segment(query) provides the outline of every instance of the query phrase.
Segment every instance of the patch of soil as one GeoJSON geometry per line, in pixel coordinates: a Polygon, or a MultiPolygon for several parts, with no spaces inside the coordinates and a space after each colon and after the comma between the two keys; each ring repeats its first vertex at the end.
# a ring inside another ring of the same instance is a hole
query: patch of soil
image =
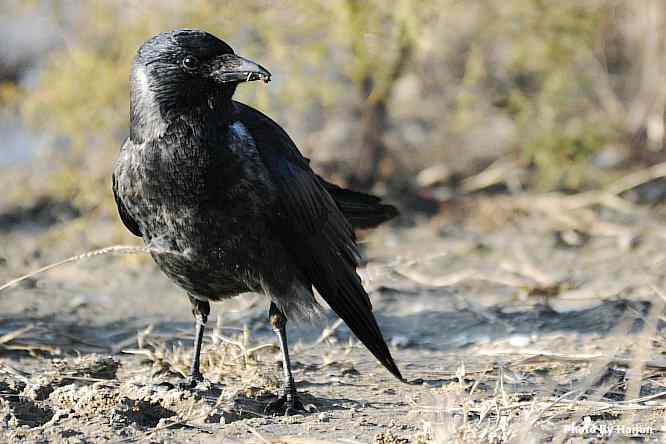
{"type": "Polygon", "coordinates": [[[0,232],[8,232],[14,230],[25,230],[30,228],[37,229],[43,229],[60,222],[67,221],[79,216],[81,213],[79,209],[73,206],[71,202],[62,200],[55,200],[48,197],[44,197],[37,200],[30,205],[26,206],[18,206],[6,209],[0,213],[0,232]]]}
{"type": "Polygon", "coordinates": [[[113,413],[114,421],[125,425],[132,423],[144,428],[151,428],[156,427],[163,418],[170,418],[177,414],[174,411],[164,408],[160,403],[142,400],[136,400],[127,398],[123,398],[118,406],[113,413]]]}
{"type": "Polygon", "coordinates": [[[61,409],[71,411],[80,416],[96,416],[102,414],[107,414],[114,410],[119,403],[121,395],[116,388],[93,386],[79,386],[75,384],[57,388],[49,397],[49,399],[53,405],[61,409]]]}
{"type": "Polygon", "coordinates": [[[112,380],[116,378],[117,373],[120,363],[118,359],[110,356],[103,356],[92,354],[78,357],[74,359],[58,359],[53,361],[55,369],[62,379],[67,379],[67,377],[86,378],[105,379],[112,380]]]}
{"type": "Polygon", "coordinates": [[[12,428],[26,426],[31,428],[40,426],[45,424],[53,418],[54,414],[52,409],[46,406],[40,405],[31,400],[22,398],[10,398],[6,399],[0,399],[1,410],[3,415],[2,423],[6,424],[12,428]]]}

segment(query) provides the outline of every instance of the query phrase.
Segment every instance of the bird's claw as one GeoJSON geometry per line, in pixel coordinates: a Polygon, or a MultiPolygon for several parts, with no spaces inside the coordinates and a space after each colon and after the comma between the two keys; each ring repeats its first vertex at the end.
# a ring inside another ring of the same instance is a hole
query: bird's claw
{"type": "Polygon", "coordinates": [[[302,403],[296,393],[287,393],[280,396],[275,400],[270,402],[264,409],[264,413],[268,415],[291,416],[310,412],[302,403]]]}
{"type": "Polygon", "coordinates": [[[203,377],[200,373],[196,373],[187,378],[176,383],[175,386],[178,389],[182,391],[188,391],[192,390],[197,387],[199,383],[204,381],[203,377]]]}

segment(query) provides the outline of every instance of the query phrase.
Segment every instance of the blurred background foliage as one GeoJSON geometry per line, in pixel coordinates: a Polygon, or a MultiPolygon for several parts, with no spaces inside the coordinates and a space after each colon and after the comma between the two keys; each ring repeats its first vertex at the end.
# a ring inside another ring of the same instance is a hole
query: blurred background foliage
{"type": "Polygon", "coordinates": [[[237,52],[268,67],[274,75],[272,84],[243,84],[236,98],[267,113],[284,126],[321,173],[339,182],[387,195],[409,209],[434,208],[456,195],[460,183],[491,165],[505,165],[492,185],[514,192],[527,189],[571,191],[599,187],[628,170],[663,161],[664,154],[664,105],[666,97],[666,1],[560,0],[419,0],[349,0],[313,1],[219,0],[166,1],[72,0],[31,1],[5,0],[0,7],[3,40],[9,44],[0,53],[0,132],[21,129],[19,136],[7,136],[0,171],[18,185],[5,191],[6,200],[26,202],[46,198],[69,202],[82,213],[115,218],[109,183],[111,164],[128,130],[128,77],[133,56],[141,43],[160,31],[184,27],[203,28],[229,42],[237,52]]]}

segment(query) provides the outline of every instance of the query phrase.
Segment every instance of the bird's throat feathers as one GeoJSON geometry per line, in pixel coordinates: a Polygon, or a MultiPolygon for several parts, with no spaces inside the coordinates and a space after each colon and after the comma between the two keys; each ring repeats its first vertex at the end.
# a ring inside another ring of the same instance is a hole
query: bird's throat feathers
{"type": "Polygon", "coordinates": [[[148,75],[144,66],[139,66],[135,65],[132,70],[130,82],[130,138],[135,142],[141,142],[158,138],[162,136],[166,131],[168,124],[161,111],[161,107],[154,92],[151,88],[148,75]]]}
{"type": "Polygon", "coordinates": [[[236,84],[231,84],[223,88],[212,88],[207,90],[195,89],[189,89],[184,85],[177,82],[170,82],[164,78],[157,82],[152,78],[147,65],[135,64],[132,69],[130,84],[130,139],[137,144],[160,138],[166,133],[170,123],[179,118],[193,121],[207,117],[213,112],[217,120],[224,121],[226,115],[232,111],[233,107],[231,100],[236,88],[236,84]]]}

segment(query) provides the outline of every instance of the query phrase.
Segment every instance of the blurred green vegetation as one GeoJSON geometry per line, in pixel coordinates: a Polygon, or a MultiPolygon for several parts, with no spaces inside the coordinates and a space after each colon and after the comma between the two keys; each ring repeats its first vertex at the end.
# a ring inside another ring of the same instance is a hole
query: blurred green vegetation
{"type": "Polygon", "coordinates": [[[237,98],[268,113],[286,128],[301,148],[325,174],[360,187],[382,190],[413,188],[416,173],[438,163],[458,172],[473,172],[499,157],[509,156],[534,173],[526,185],[546,189],[577,189],[598,186],[634,159],[660,160],[663,151],[666,45],[665,0],[617,1],[476,0],[397,0],[393,2],[349,0],[276,2],[255,0],[198,0],[187,2],[97,0],[77,3],[53,0],[49,11],[62,31],[63,44],[45,55],[37,81],[23,86],[0,84],[0,105],[20,112],[31,124],[68,143],[67,158],[57,158],[47,192],[72,199],[83,209],[112,208],[109,186],[110,166],[128,129],[128,77],[133,55],[142,42],[158,32],[183,27],[202,28],[226,40],[241,54],[259,61],[275,74],[271,85],[242,85],[237,98]],[[607,151],[614,155],[612,165],[596,165],[594,160],[607,151]]]}

